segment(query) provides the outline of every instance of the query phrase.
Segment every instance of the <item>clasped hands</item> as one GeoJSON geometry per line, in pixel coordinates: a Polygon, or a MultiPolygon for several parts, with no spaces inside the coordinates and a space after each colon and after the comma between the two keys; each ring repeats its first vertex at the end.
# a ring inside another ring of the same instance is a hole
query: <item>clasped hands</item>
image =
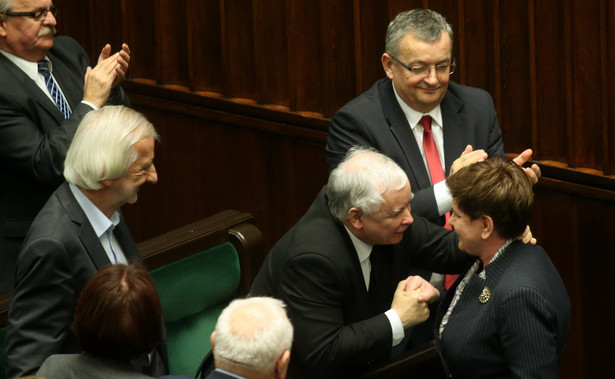
{"type": "Polygon", "coordinates": [[[398,315],[404,328],[407,328],[421,323],[428,319],[430,313],[428,305],[438,300],[440,296],[439,291],[427,281],[419,276],[410,276],[404,280],[400,281],[394,295],[393,301],[391,307],[398,315]]]}
{"type": "Polygon", "coordinates": [[[124,43],[121,50],[111,56],[111,45],[106,43],[99,56],[97,64],[94,68],[88,66],[84,80],[84,100],[98,107],[102,107],[107,101],[113,88],[123,81],[126,75],[129,66],[130,58],[130,50],[127,44],[124,43]]]}

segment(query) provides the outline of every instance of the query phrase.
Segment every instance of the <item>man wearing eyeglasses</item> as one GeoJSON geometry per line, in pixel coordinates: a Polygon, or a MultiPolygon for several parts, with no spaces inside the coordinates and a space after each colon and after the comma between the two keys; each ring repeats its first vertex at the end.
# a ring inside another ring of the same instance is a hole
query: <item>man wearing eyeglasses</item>
{"type": "Polygon", "coordinates": [[[126,95],[118,85],[124,78],[129,65],[130,53],[128,46],[124,45],[121,51],[111,55],[111,45],[104,46],[95,68],[90,68],[87,54],[76,41],[68,37],[54,37],[56,30],[55,8],[51,0],[0,0],[0,268],[0,293],[10,291],[13,285],[15,261],[20,247],[33,219],[52,193],[64,180],[62,175],[64,158],[79,123],[85,114],[108,103],[130,105],[126,95]]]}
{"type": "MultiPolygon", "coordinates": [[[[414,215],[423,217],[439,225],[446,225],[453,201],[444,180],[446,175],[468,165],[485,159],[489,156],[504,154],[504,147],[493,100],[486,91],[458,84],[450,80],[457,66],[453,54],[453,29],[442,15],[428,9],[414,9],[398,14],[388,27],[385,41],[386,45],[381,60],[387,78],[379,80],[370,89],[341,108],[331,120],[326,148],[329,172],[334,169],[350,147],[356,145],[374,148],[393,159],[407,173],[414,195],[411,205],[414,215]]],[[[441,288],[446,288],[443,276],[417,269],[410,274],[419,274],[441,288]]],[[[428,326],[413,332],[411,344],[433,338],[432,330],[428,326]]],[[[539,166],[524,169],[535,184],[540,174],[539,166]]],[[[532,151],[526,150],[514,160],[521,165],[531,159],[532,151]]],[[[449,277],[446,282],[452,284],[454,277],[449,277]]]]}

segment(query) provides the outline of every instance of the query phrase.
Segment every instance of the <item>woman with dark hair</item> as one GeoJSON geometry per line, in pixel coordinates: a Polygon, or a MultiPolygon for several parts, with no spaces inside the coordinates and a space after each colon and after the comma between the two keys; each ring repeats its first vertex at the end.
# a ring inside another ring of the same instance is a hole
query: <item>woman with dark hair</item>
{"type": "Polygon", "coordinates": [[[82,354],[56,354],[46,359],[37,374],[55,379],[100,378],[128,379],[149,378],[135,370],[131,364],[134,360],[147,354],[159,343],[162,337],[162,327],[161,306],[157,291],[149,274],[141,265],[133,263],[128,265],[118,264],[107,266],[96,274],[89,282],[82,292],[77,304],[74,319],[75,333],[83,350],[82,354]]]}
{"type": "Polygon", "coordinates": [[[568,334],[570,322],[570,304],[566,290],[559,274],[546,253],[541,247],[523,243],[515,238],[524,231],[528,223],[533,203],[532,185],[522,169],[508,158],[496,157],[465,167],[446,179],[453,198],[453,213],[449,221],[459,238],[459,248],[478,258],[468,266],[442,299],[436,318],[436,338],[447,372],[454,378],[557,378],[561,356],[568,334]]]}

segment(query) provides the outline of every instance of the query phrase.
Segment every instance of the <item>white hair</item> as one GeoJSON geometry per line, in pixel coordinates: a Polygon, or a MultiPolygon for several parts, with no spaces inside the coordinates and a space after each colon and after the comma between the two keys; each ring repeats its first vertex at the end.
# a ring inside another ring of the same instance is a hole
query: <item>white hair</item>
{"type": "Polygon", "coordinates": [[[153,126],[141,113],[123,106],[106,106],[97,110],[89,112],[82,120],[76,132],[65,159],[64,176],[68,182],[88,190],[99,190],[102,186],[101,181],[107,179],[115,179],[123,176],[128,168],[137,158],[138,154],[134,146],[139,141],[146,138],[159,138],[153,126]]]}
{"type": "Polygon", "coordinates": [[[377,212],[385,200],[381,195],[390,190],[398,191],[404,188],[408,181],[407,175],[392,159],[372,149],[355,146],[348,150],[347,154],[337,167],[330,174],[327,187],[327,193],[329,209],[334,217],[341,221],[345,221],[348,217],[348,211],[355,206],[367,215],[377,212]],[[360,156],[365,159],[354,159],[360,156]]]}
{"type": "Polygon", "coordinates": [[[9,11],[15,7],[16,5],[15,0],[0,0],[0,13],[4,13],[9,11]]]}
{"type": "Polygon", "coordinates": [[[223,310],[219,317],[215,328],[214,349],[214,357],[217,362],[225,362],[231,365],[239,364],[251,370],[266,373],[273,370],[278,359],[284,351],[291,349],[293,334],[293,327],[286,314],[284,303],[280,300],[268,297],[251,297],[243,299],[235,299],[223,310]]]}

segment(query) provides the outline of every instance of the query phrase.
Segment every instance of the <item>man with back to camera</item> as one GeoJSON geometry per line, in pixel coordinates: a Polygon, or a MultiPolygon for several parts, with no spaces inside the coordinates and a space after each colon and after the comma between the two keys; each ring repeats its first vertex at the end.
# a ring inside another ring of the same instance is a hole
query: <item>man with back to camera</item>
{"type": "Polygon", "coordinates": [[[118,84],[124,79],[130,60],[130,52],[128,46],[124,44],[121,51],[112,55],[110,44],[104,47],[94,68],[89,68],[89,57],[74,39],[67,37],[54,37],[56,22],[56,10],[51,0],[0,0],[0,267],[0,292],[12,291],[15,263],[20,247],[33,219],[52,193],[64,180],[62,175],[64,159],[77,126],[85,114],[108,103],[130,105],[126,95],[118,84]]]}
{"type": "MultiPolygon", "coordinates": [[[[140,186],[146,183],[157,183],[157,173],[153,163],[155,141],[159,138],[152,124],[139,113],[124,106],[107,106],[86,115],[78,127],[67,154],[64,171],[67,182],[58,187],[33,221],[17,260],[15,287],[10,306],[5,343],[8,378],[33,374],[51,354],[76,353],[81,351],[74,335],[72,326],[75,303],[86,284],[100,269],[112,263],[126,263],[130,261],[140,261],[140,256],[120,211],[121,205],[136,203],[140,186]]],[[[145,373],[156,377],[169,372],[164,341],[149,356],[134,362],[135,367],[145,373]]]]}
{"type": "Polygon", "coordinates": [[[471,257],[458,250],[455,234],[421,218],[413,218],[410,211],[411,186],[403,170],[391,159],[377,152],[360,148],[350,150],[346,157],[330,175],[328,183],[299,222],[277,242],[267,257],[253,284],[251,294],[257,296],[273,296],[285,302],[295,329],[295,333],[288,378],[349,376],[365,370],[373,363],[380,363],[388,359],[412,327],[426,320],[429,315],[428,303],[439,299],[439,292],[419,276],[408,277],[407,271],[411,265],[456,273],[471,257]],[[393,244],[400,244],[403,249],[393,249],[393,244]]]}
{"type": "MultiPolygon", "coordinates": [[[[211,335],[211,343],[213,354],[215,358],[215,370],[208,374],[207,379],[240,378],[263,379],[285,379],[290,357],[290,353],[293,337],[293,326],[287,316],[284,304],[281,300],[269,297],[251,297],[243,299],[235,299],[223,310],[218,318],[214,331],[211,335]]],[[[159,379],[189,379],[189,376],[167,375],[159,379]]]]}

